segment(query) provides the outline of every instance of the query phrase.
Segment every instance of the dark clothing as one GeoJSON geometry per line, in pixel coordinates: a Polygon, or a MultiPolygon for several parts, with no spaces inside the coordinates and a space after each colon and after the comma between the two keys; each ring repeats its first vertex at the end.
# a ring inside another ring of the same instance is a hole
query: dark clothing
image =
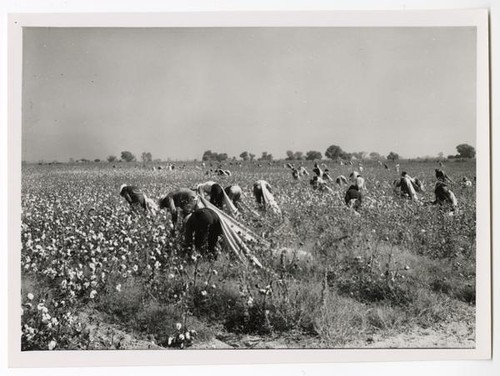
{"type": "Polygon", "coordinates": [[[176,208],[180,208],[184,212],[187,214],[193,211],[196,200],[196,193],[188,188],[182,188],[171,192],[166,196],[159,202],[160,209],[168,208],[171,211],[175,211],[176,208]],[[171,205],[173,202],[173,207],[171,205]]]}
{"type": "Polygon", "coordinates": [[[451,179],[440,169],[435,169],[435,174],[437,179],[442,182],[450,181],[451,183],[451,179]]]}
{"type": "Polygon", "coordinates": [[[311,180],[310,178],[310,185],[311,185],[313,189],[318,189],[321,181],[323,180],[318,176],[314,176],[311,180]]]}
{"type": "Polygon", "coordinates": [[[438,204],[441,205],[446,204],[450,204],[453,206],[457,206],[457,203],[455,195],[451,192],[446,184],[442,182],[437,182],[435,188],[434,192],[435,194],[435,201],[431,202],[434,204],[438,204]]]}
{"type": "Polygon", "coordinates": [[[232,200],[236,207],[241,200],[242,191],[240,186],[236,185],[227,186],[224,190],[230,200],[232,200]]]}
{"type": "Polygon", "coordinates": [[[211,209],[208,208],[196,209],[191,216],[187,219],[185,230],[185,240],[186,246],[191,246],[193,242],[193,234],[194,236],[194,240],[195,248],[199,251],[206,247],[210,253],[214,253],[215,248],[219,236],[222,235],[222,229],[219,216],[211,209]]]}
{"type": "Polygon", "coordinates": [[[356,210],[361,206],[362,198],[362,194],[359,190],[359,188],[355,185],[351,185],[347,191],[345,197],[345,201],[346,205],[351,206],[356,210]],[[353,203],[352,200],[356,200],[353,203]]]}
{"type": "Polygon", "coordinates": [[[159,205],[160,209],[167,208],[171,214],[172,218],[172,223],[174,227],[171,233],[175,233],[175,227],[177,224],[178,218],[178,214],[177,209],[181,209],[181,215],[185,216],[194,211],[195,210],[196,200],[197,196],[195,192],[187,188],[182,188],[175,191],[170,192],[168,195],[159,201],[159,205]]]}
{"type": "Polygon", "coordinates": [[[270,185],[265,181],[261,180],[254,183],[253,190],[254,196],[256,200],[256,202],[260,205],[264,204],[264,200],[263,195],[262,188],[261,184],[264,184],[267,190],[272,194],[272,189],[270,185]]]}
{"type": "Polygon", "coordinates": [[[223,206],[224,198],[224,191],[221,185],[216,183],[212,185],[210,193],[210,203],[211,203],[218,208],[222,210],[223,206]]]}
{"type": "Polygon", "coordinates": [[[134,208],[138,206],[143,207],[141,208],[146,209],[146,205],[145,196],[139,189],[138,187],[134,186],[126,186],[121,189],[120,194],[123,198],[124,197],[127,202],[134,208]]]}

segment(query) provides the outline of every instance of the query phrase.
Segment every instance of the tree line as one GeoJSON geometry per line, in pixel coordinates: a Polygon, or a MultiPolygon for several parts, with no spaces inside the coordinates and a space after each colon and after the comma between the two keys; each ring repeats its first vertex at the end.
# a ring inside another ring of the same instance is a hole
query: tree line
{"type": "MultiPolygon", "coordinates": [[[[399,154],[392,151],[385,157],[377,152],[345,152],[339,145],[330,145],[323,154],[328,159],[335,160],[368,159],[377,160],[386,159],[392,161],[396,161],[401,158],[399,154]]],[[[323,159],[323,155],[320,151],[311,150],[306,152],[287,150],[285,159],[290,161],[295,160],[299,161],[301,160],[314,161],[323,159]]],[[[457,155],[449,155],[447,159],[475,158],[476,154],[475,148],[467,144],[461,144],[456,147],[457,151],[457,155]]],[[[207,150],[203,153],[201,161],[210,161],[223,162],[230,159],[235,161],[237,157],[230,158],[227,153],[221,153],[209,150],[207,150]]],[[[264,151],[258,159],[256,155],[245,150],[238,157],[243,161],[274,161],[273,155],[264,151]]],[[[118,162],[133,162],[137,161],[136,155],[129,151],[122,151],[119,158],[115,155],[109,155],[106,159],[109,163],[118,162]]],[[[153,158],[151,152],[142,152],[140,159],[143,163],[153,162],[153,158]]],[[[90,160],[83,158],[75,162],[91,162],[90,160]]],[[[439,153],[439,158],[444,158],[443,153],[439,153]]],[[[72,163],[76,161],[72,158],[68,161],[72,163]]],[[[95,159],[94,162],[100,162],[100,159],[95,159]]]]}

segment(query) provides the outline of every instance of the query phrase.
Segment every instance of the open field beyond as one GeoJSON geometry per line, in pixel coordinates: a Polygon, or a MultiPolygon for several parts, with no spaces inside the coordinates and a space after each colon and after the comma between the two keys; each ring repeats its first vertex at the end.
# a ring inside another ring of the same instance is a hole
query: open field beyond
{"type": "MultiPolygon", "coordinates": [[[[391,165],[389,171],[375,162],[363,162],[367,189],[359,215],[345,205],[343,199],[346,188],[330,183],[335,193],[313,191],[307,179],[295,180],[282,162],[226,164],[233,174],[228,177],[208,176],[199,162],[178,163],[174,171],[156,170],[133,163],[104,163],[45,165],[24,165],[22,171],[22,253],[22,350],[168,348],[256,348],[429,347],[474,347],[475,336],[476,204],[475,185],[465,189],[459,184],[463,176],[474,178],[475,161],[448,162],[443,169],[457,183],[449,185],[458,199],[459,211],[453,215],[443,208],[425,204],[434,201],[435,161],[400,161],[401,169],[424,182],[426,188],[419,203],[404,199],[393,194],[392,182],[399,176],[391,165]],[[269,181],[284,218],[261,212],[259,218],[246,211],[237,219],[268,241],[270,245],[248,244],[264,268],[243,264],[220,246],[217,260],[184,251],[182,237],[170,235],[170,215],[164,210],[154,217],[133,213],[117,191],[122,184],[136,185],[155,201],[176,188],[192,188],[206,180],[215,180],[224,186],[236,183],[243,188],[245,204],[258,211],[251,189],[258,179],[269,181]],[[301,251],[292,259],[279,250],[301,251]]],[[[356,166],[342,166],[327,161],[332,176],[348,175],[356,166]]],[[[304,162],[311,171],[312,163],[304,162]]]]}

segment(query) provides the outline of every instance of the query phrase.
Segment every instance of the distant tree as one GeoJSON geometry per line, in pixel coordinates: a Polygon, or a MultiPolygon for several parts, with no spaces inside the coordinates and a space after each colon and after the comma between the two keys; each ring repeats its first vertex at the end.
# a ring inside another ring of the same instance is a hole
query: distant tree
{"type": "Polygon", "coordinates": [[[294,159],[297,160],[303,160],[304,158],[304,153],[299,151],[298,151],[294,153],[294,159]]]}
{"type": "Polygon", "coordinates": [[[250,153],[249,155],[250,161],[254,161],[254,160],[256,156],[255,154],[250,153]]]}
{"type": "Polygon", "coordinates": [[[287,157],[286,160],[293,160],[294,158],[294,152],[290,150],[289,150],[287,151],[286,152],[287,157]]]}
{"type": "Polygon", "coordinates": [[[449,155],[448,154],[447,159],[454,159],[457,157],[454,155],[449,155]]]}
{"type": "Polygon", "coordinates": [[[95,159],[94,162],[99,163],[100,161],[100,159],[95,159]]]}
{"type": "Polygon", "coordinates": [[[399,160],[400,157],[399,154],[396,153],[391,151],[386,158],[389,160],[394,161],[399,160]]]}
{"type": "Polygon", "coordinates": [[[131,162],[136,160],[136,157],[129,151],[122,151],[121,154],[121,159],[127,162],[131,162]]]}
{"type": "Polygon", "coordinates": [[[444,153],[443,152],[439,152],[438,154],[438,158],[440,159],[444,159],[444,153]]]}
{"type": "Polygon", "coordinates": [[[240,154],[240,158],[245,161],[248,161],[250,159],[249,154],[247,151],[245,151],[240,154]]]}
{"type": "Polygon", "coordinates": [[[111,155],[107,157],[107,161],[111,163],[116,161],[117,159],[117,157],[113,155],[111,155]]]}
{"type": "Polygon", "coordinates": [[[143,152],[141,155],[141,160],[145,163],[151,162],[152,160],[152,154],[149,152],[143,152]]]}
{"type": "Polygon", "coordinates": [[[269,152],[262,152],[262,156],[259,159],[259,160],[264,161],[272,161],[273,159],[273,155],[268,153],[269,152]]]}
{"type": "Polygon", "coordinates": [[[228,159],[228,154],[226,153],[218,153],[220,154],[215,153],[216,155],[214,156],[216,160],[220,162],[224,161],[228,159]]]}
{"type": "Polygon", "coordinates": [[[328,147],[325,153],[325,156],[330,159],[334,160],[340,158],[344,158],[346,157],[346,153],[338,146],[336,145],[332,145],[328,147]]]}
{"type": "Polygon", "coordinates": [[[74,163],[74,158],[69,158],[69,163],[74,163]]]}
{"type": "Polygon", "coordinates": [[[475,148],[470,145],[466,144],[461,144],[456,147],[458,153],[457,157],[462,158],[474,158],[476,154],[475,148]]]}
{"type": "Polygon", "coordinates": [[[381,158],[382,156],[377,152],[371,152],[369,155],[370,159],[376,160],[381,158]]]}
{"type": "Polygon", "coordinates": [[[202,161],[208,161],[212,160],[212,151],[210,150],[208,150],[204,152],[202,157],[202,161]]]}
{"type": "Polygon", "coordinates": [[[221,153],[213,152],[210,150],[206,150],[208,151],[205,151],[202,157],[202,161],[216,161],[221,162],[226,160],[229,158],[227,153],[221,153]]]}
{"type": "Polygon", "coordinates": [[[320,160],[322,159],[322,155],[321,152],[317,151],[308,151],[306,154],[306,160],[320,160]]]}

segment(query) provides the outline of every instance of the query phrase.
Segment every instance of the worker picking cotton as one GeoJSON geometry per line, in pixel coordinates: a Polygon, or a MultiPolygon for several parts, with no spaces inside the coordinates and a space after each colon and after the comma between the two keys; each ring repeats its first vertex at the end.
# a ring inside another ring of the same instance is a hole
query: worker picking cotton
{"type": "Polygon", "coordinates": [[[448,176],[443,170],[439,169],[435,169],[435,175],[437,179],[438,180],[444,182],[449,182],[454,183],[452,179],[448,177],[448,176]]]}
{"type": "Polygon", "coordinates": [[[304,166],[301,166],[298,170],[300,176],[309,176],[309,172],[307,170],[304,166]]]}
{"type": "Polygon", "coordinates": [[[166,208],[171,215],[172,223],[172,235],[175,234],[175,230],[178,224],[182,226],[184,222],[184,218],[195,210],[197,203],[197,194],[193,190],[186,188],[181,188],[171,192],[166,196],[159,201],[159,208],[162,209],[166,208]],[[180,221],[178,220],[181,215],[180,221]]]}
{"type": "Polygon", "coordinates": [[[231,186],[227,186],[224,190],[229,199],[231,200],[233,204],[238,210],[242,210],[242,204],[241,206],[242,198],[242,190],[240,186],[238,185],[229,185],[231,186]]]}
{"type": "Polygon", "coordinates": [[[120,187],[119,194],[128,202],[133,211],[137,211],[137,208],[142,208],[146,213],[150,214],[155,215],[158,208],[155,203],[144,194],[139,188],[135,186],[131,186],[124,184],[120,187]]]}
{"type": "Polygon", "coordinates": [[[233,202],[228,196],[226,192],[220,184],[216,183],[212,185],[210,193],[210,203],[216,207],[221,210],[225,209],[231,216],[237,216],[238,210],[235,206],[233,202]]]}
{"type": "Polygon", "coordinates": [[[393,184],[395,193],[400,195],[404,197],[410,198],[411,200],[418,201],[417,191],[419,192],[423,192],[423,186],[421,182],[417,179],[412,178],[407,172],[403,171],[400,179],[395,180],[393,184]]]}
{"type": "Polygon", "coordinates": [[[315,190],[322,191],[334,192],[333,191],[330,187],[329,188],[325,180],[318,176],[314,176],[310,181],[310,183],[311,187],[315,190]]]}
{"type": "Polygon", "coordinates": [[[345,202],[348,207],[357,211],[358,211],[361,206],[362,200],[362,193],[358,186],[356,185],[351,185],[348,189],[345,196],[345,202]]]}
{"type": "Polygon", "coordinates": [[[451,206],[452,212],[456,212],[458,208],[458,202],[455,195],[448,187],[444,182],[438,181],[435,186],[435,191],[434,189],[435,197],[435,201],[432,202],[432,204],[441,206],[445,205],[451,206]]]}
{"type": "Polygon", "coordinates": [[[312,171],[320,178],[324,177],[323,176],[323,172],[321,168],[320,167],[317,162],[315,162],[314,167],[312,171]]]}
{"type": "Polygon", "coordinates": [[[350,175],[350,179],[353,184],[357,186],[359,190],[364,190],[365,188],[365,181],[364,179],[359,172],[355,171],[353,171],[350,175]]]}
{"type": "Polygon", "coordinates": [[[349,184],[348,183],[348,181],[346,177],[342,175],[339,175],[335,180],[336,184],[340,186],[349,184]]]}
{"type": "Polygon", "coordinates": [[[198,184],[194,190],[199,194],[203,196],[204,198],[207,194],[209,196],[211,192],[212,186],[217,183],[214,181],[206,181],[208,182],[198,184]]]}
{"type": "Polygon", "coordinates": [[[325,169],[323,173],[323,177],[322,175],[323,180],[328,181],[333,181],[333,178],[330,176],[328,168],[325,168],[325,169]]]}
{"type": "Polygon", "coordinates": [[[254,183],[253,188],[253,193],[257,203],[261,208],[265,210],[269,208],[277,214],[281,215],[281,210],[275,200],[272,191],[272,187],[267,181],[263,180],[259,180],[254,183]]]}

